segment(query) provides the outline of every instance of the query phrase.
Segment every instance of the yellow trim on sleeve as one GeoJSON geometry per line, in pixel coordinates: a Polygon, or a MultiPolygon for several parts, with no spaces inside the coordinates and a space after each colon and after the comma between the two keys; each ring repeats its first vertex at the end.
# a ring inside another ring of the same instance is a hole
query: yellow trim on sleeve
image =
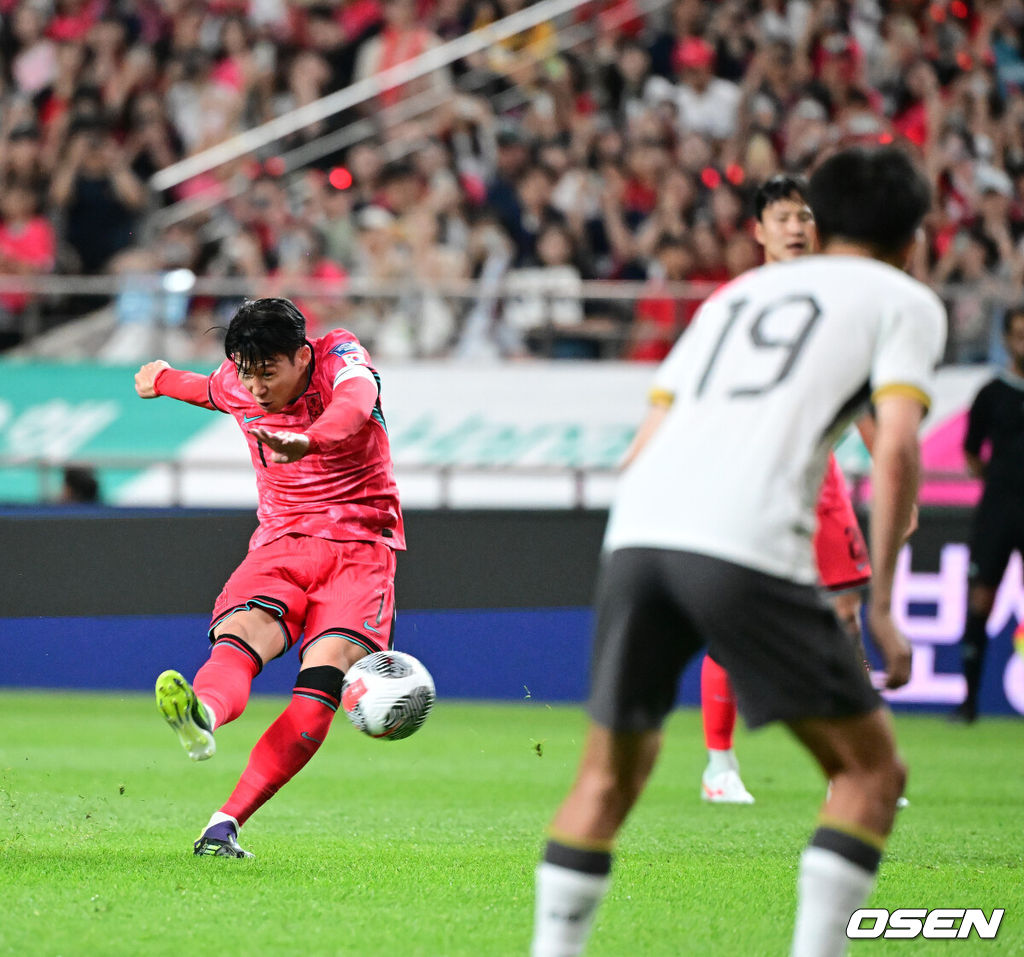
{"type": "Polygon", "coordinates": [[[860,826],[854,823],[838,819],[822,814],[818,820],[819,825],[842,833],[855,838],[875,848],[880,851],[884,851],[886,843],[885,837],[860,826]]]}
{"type": "Polygon", "coordinates": [[[896,395],[914,399],[921,403],[926,410],[930,408],[931,402],[931,397],[921,389],[913,385],[904,383],[892,383],[880,387],[872,393],[871,400],[874,404],[880,398],[896,395]]]}
{"type": "Polygon", "coordinates": [[[651,405],[656,406],[668,407],[672,405],[674,401],[674,393],[668,390],[659,388],[653,388],[650,392],[648,398],[651,405]]]}

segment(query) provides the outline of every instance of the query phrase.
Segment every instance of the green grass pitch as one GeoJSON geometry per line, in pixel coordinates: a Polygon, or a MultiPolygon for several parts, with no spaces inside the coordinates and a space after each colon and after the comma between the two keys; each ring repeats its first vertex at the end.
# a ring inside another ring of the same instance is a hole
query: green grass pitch
{"type": "MultiPolygon", "coordinates": [[[[417,737],[394,743],[375,742],[355,732],[342,717],[314,761],[247,825],[241,841],[257,858],[241,861],[192,857],[190,843],[233,786],[253,742],[283,705],[280,699],[254,698],[243,718],[218,732],[218,756],[202,765],[188,762],[147,695],[3,692],[0,700],[0,954],[39,957],[342,955],[346,957],[509,957],[527,954],[532,917],[533,873],[546,824],[574,773],[584,721],[580,709],[539,704],[465,704],[442,701],[417,737]]],[[[745,781],[758,800],[753,807],[707,806],[697,798],[704,753],[697,712],[681,711],[669,723],[663,755],[650,787],[621,836],[612,891],[600,910],[590,957],[753,957],[788,953],[798,855],[810,831],[825,787],[808,760],[780,729],[737,735],[745,781]]],[[[901,812],[872,904],[883,907],[1006,907],[996,941],[866,941],[853,945],[853,956],[1024,954],[1024,751],[1020,721],[989,719],[965,729],[933,717],[901,716],[896,723],[911,769],[910,808],[901,812]]]]}

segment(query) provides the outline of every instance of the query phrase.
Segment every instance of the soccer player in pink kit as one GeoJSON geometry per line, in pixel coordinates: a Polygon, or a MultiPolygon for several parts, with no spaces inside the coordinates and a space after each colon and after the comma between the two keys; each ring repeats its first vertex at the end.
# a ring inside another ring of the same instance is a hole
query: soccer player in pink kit
{"type": "Polygon", "coordinates": [[[233,857],[253,856],[238,845],[238,828],[308,762],[325,738],[339,703],[344,672],[366,654],[391,647],[396,551],[405,548],[403,525],[380,398],[380,378],[354,335],[342,329],[307,341],[304,315],[287,298],[245,301],[230,322],[225,341],[226,361],[209,376],[173,369],[161,359],[144,365],[135,376],[136,392],[144,399],[166,396],[234,416],[247,439],[257,478],[259,523],[246,558],[230,577],[215,604],[210,628],[211,654],[190,685],[177,671],[164,671],[156,681],[157,704],[192,760],[205,760],[215,753],[214,729],[239,717],[247,703],[252,682],[266,661],[298,646],[300,666],[291,702],[257,742],[237,786],[194,845],[194,854],[233,857]]]}

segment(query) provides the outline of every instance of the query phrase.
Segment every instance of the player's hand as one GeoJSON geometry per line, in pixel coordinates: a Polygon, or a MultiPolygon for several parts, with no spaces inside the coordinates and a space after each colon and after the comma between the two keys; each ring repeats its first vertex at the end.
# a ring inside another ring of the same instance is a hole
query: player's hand
{"type": "Polygon", "coordinates": [[[856,591],[848,591],[831,596],[831,602],[836,615],[844,630],[856,641],[860,642],[861,621],[860,623],[861,597],[856,591]]]}
{"type": "Polygon", "coordinates": [[[273,432],[260,428],[254,428],[248,432],[260,441],[271,450],[271,461],[280,464],[290,463],[301,459],[308,453],[310,442],[309,437],[303,433],[284,431],[273,432]]]}
{"type": "Polygon", "coordinates": [[[155,389],[155,381],[162,369],[171,368],[170,364],[164,360],[157,360],[143,365],[134,377],[135,390],[140,397],[144,399],[156,398],[158,394],[155,389]]]}
{"type": "Polygon", "coordinates": [[[909,681],[911,673],[912,650],[909,641],[899,630],[894,622],[889,607],[871,606],[868,612],[868,626],[873,640],[883,657],[885,664],[886,679],[884,687],[888,689],[895,689],[903,686],[909,681]]]}

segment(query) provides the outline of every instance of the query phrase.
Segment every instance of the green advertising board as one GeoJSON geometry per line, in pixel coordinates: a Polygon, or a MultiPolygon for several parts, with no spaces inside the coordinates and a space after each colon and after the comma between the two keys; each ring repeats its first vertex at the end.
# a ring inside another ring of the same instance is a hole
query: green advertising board
{"type": "MultiPolygon", "coordinates": [[[[88,364],[26,363],[0,360],[0,503],[33,503],[53,498],[60,486],[59,467],[46,467],[45,463],[113,457],[146,460],[156,457],[173,458],[182,446],[210,423],[209,412],[179,403],[141,400],[134,391],[134,374],[137,368],[88,364]]],[[[118,487],[140,471],[132,468],[100,469],[101,490],[105,499],[112,500],[118,487]]]]}

